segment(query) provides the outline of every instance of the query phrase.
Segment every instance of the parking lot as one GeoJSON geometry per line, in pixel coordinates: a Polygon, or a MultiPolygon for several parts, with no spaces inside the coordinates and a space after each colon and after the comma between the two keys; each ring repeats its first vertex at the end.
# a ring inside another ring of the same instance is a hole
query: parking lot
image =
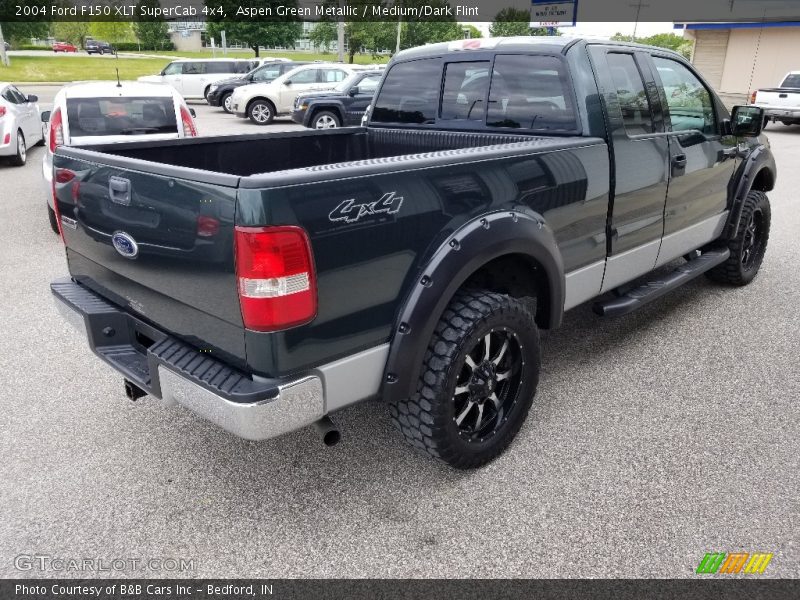
{"type": "MultiPolygon", "coordinates": [[[[542,382],[530,418],[506,455],[476,472],[456,472],[410,450],[390,424],[386,408],[377,402],[351,407],[337,415],[344,441],[327,449],[311,428],[258,444],[236,439],[182,409],[163,409],[156,399],[126,400],[121,377],[90,353],[87,343],[57,315],[48,282],[67,273],[62,243],[48,226],[41,172],[42,148],[32,149],[25,168],[0,167],[0,309],[3,321],[0,352],[0,577],[91,576],[96,573],[18,571],[15,556],[41,554],[68,559],[188,559],[194,567],[187,572],[107,571],[100,576],[305,577],[691,577],[705,552],[773,552],[766,577],[800,577],[800,259],[798,190],[800,186],[800,126],[773,125],[767,130],[778,165],[778,184],[770,196],[774,215],[766,259],[756,281],[746,288],[725,288],[701,278],[630,316],[603,321],[586,304],[568,312],[562,328],[543,336],[542,382]]],[[[194,102],[200,134],[236,134],[299,128],[286,119],[262,128],[194,102]]],[[[58,88],[21,86],[24,92],[38,94],[45,110],[58,88]]]]}

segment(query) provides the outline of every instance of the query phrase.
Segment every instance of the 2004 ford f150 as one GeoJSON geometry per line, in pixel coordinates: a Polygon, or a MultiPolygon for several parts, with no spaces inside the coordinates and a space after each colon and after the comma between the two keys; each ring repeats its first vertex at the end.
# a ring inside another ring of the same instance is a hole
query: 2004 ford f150
{"type": "Polygon", "coordinates": [[[735,107],[731,114],[689,63],[670,51],[628,44],[547,38],[497,38],[432,45],[397,53],[385,73],[363,127],[56,149],[53,189],[71,277],[51,284],[59,308],[86,333],[93,352],[123,374],[129,398],[149,394],[184,406],[244,439],[266,439],[316,422],[330,442],[339,437],[327,414],[364,399],[381,397],[406,440],[458,469],[483,465],[507,448],[528,414],[539,379],[539,328],[558,328],[564,311],[592,299],[599,315],[623,315],[702,273],[723,284],[744,285],[753,280],[765,255],[771,212],[765,193],[773,188],[776,171],[767,140],[759,136],[764,114],[757,107],[735,107]],[[673,271],[661,267],[683,258],[673,271]]]}

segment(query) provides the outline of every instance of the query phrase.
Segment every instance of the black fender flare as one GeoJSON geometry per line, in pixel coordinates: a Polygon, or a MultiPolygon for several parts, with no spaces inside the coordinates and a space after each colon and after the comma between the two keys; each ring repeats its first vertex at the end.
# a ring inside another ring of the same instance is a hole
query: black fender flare
{"type": "Polygon", "coordinates": [[[562,321],[565,293],[565,281],[563,263],[554,234],[540,215],[531,211],[509,210],[482,215],[460,227],[442,243],[419,273],[399,312],[396,320],[383,379],[383,400],[398,401],[409,396],[415,392],[425,353],[436,325],[448,304],[456,292],[473,273],[492,260],[510,254],[526,255],[543,267],[549,284],[549,328],[556,328],[562,321]]]}
{"type": "Polygon", "coordinates": [[[344,111],[341,103],[329,100],[324,100],[326,101],[311,102],[307,110],[308,118],[308,126],[309,126],[316,113],[320,111],[327,111],[335,113],[339,118],[343,127],[344,125],[344,111]]]}
{"type": "Polygon", "coordinates": [[[761,171],[768,169],[774,183],[776,168],[774,157],[767,145],[761,144],[752,150],[738,170],[734,179],[734,189],[730,203],[730,212],[722,238],[728,240],[735,238],[738,230],[745,198],[751,190],[754,182],[761,171]]]}

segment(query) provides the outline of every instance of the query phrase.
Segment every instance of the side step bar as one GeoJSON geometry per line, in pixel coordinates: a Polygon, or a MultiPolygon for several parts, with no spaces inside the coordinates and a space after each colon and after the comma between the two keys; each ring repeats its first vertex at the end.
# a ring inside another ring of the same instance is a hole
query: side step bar
{"type": "Polygon", "coordinates": [[[593,305],[593,311],[600,316],[620,316],[631,312],[660,297],[692,280],[701,274],[726,261],[731,256],[728,248],[716,250],[709,250],[664,276],[650,281],[619,296],[608,300],[597,302],[593,305]]]}

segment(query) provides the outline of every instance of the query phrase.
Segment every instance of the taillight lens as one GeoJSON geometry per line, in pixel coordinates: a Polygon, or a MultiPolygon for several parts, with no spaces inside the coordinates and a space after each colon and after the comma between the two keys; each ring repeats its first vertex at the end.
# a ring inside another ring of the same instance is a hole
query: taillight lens
{"type": "Polygon", "coordinates": [[[220,225],[218,220],[215,218],[203,215],[199,215],[197,218],[197,235],[201,237],[212,237],[218,234],[220,225]]]}
{"type": "Polygon", "coordinates": [[[73,181],[72,189],[73,201],[75,197],[75,187],[78,182],[74,180],[76,176],[74,172],[68,169],[62,169],[60,168],[55,170],[52,182],[53,203],[56,220],[62,242],[66,243],[64,235],[60,212],[58,197],[56,191],[56,183],[62,186],[72,181],[73,181]]]}
{"type": "Polygon", "coordinates": [[[54,152],[57,146],[64,144],[64,140],[62,116],[60,109],[56,109],[51,115],[50,124],[49,148],[51,152],[54,152]]]}
{"type": "Polygon", "coordinates": [[[236,265],[239,297],[245,328],[258,331],[274,331],[302,324],[313,319],[317,311],[317,294],[312,252],[307,234],[302,228],[289,226],[277,227],[237,227],[235,229],[236,265]]]}
{"type": "Polygon", "coordinates": [[[0,106],[0,118],[4,117],[6,113],[6,108],[2,106],[0,106]]]}
{"type": "Polygon", "coordinates": [[[183,105],[180,109],[183,129],[184,135],[186,137],[197,137],[197,130],[193,118],[189,112],[183,105]]]}
{"type": "Polygon", "coordinates": [[[751,94],[750,99],[750,104],[755,104],[756,101],[757,91],[753,91],[751,94]]]}

